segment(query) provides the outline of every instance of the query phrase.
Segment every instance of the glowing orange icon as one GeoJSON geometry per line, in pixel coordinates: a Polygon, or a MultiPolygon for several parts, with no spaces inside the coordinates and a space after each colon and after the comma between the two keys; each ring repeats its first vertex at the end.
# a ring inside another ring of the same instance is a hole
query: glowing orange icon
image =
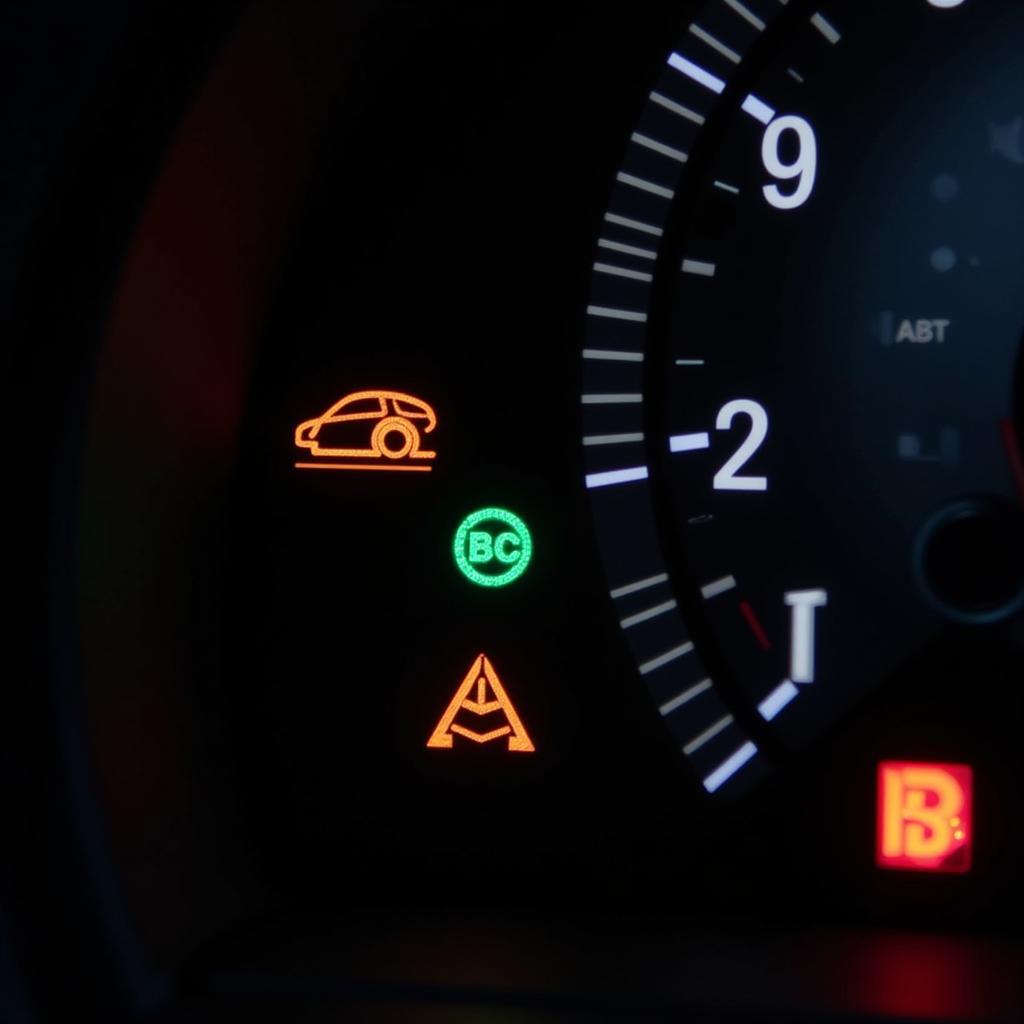
{"type": "Polygon", "coordinates": [[[482,745],[508,735],[508,750],[512,752],[533,752],[535,748],[492,665],[485,655],[481,654],[476,659],[450,702],[427,743],[428,748],[452,748],[455,734],[482,745]],[[505,724],[484,732],[478,732],[456,723],[455,718],[461,712],[478,716],[483,716],[498,712],[502,713],[505,724]],[[475,700],[469,695],[475,690],[475,700]]]}
{"type": "Polygon", "coordinates": [[[400,392],[375,390],[357,392],[345,396],[317,418],[303,422],[295,430],[296,447],[307,449],[316,462],[296,462],[297,469],[416,471],[429,472],[433,467],[412,462],[435,459],[436,452],[421,449],[422,436],[435,430],[437,419],[433,408],[422,400],[400,392]],[[359,462],[337,461],[350,459],[366,460],[359,462]]]}
{"type": "Polygon", "coordinates": [[[934,872],[963,873],[969,870],[971,863],[972,825],[972,769],[963,765],[895,762],[881,762],[878,769],[878,828],[876,861],[881,867],[934,872]]]}

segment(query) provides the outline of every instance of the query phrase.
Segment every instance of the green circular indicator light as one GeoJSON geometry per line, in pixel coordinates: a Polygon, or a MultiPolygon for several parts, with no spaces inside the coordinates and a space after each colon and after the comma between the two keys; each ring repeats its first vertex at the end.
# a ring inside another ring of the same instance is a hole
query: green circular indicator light
{"type": "Polygon", "coordinates": [[[492,507],[473,512],[464,519],[455,534],[453,549],[456,564],[464,576],[477,585],[488,587],[501,587],[512,583],[524,573],[532,557],[532,541],[530,533],[524,521],[508,510],[492,507]]]}

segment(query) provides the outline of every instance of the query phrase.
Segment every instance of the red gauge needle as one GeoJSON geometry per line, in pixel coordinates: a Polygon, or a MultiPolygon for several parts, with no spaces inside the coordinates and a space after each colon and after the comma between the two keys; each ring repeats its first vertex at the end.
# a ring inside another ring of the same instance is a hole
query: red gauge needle
{"type": "Polygon", "coordinates": [[[772,645],[758,617],[749,602],[742,600],[739,604],[739,608],[750,629],[758,643],[765,651],[770,650],[772,645]]]}
{"type": "Polygon", "coordinates": [[[1017,490],[1019,500],[1024,504],[1024,460],[1012,418],[1006,417],[999,420],[999,427],[1007,457],[1017,490]]]}

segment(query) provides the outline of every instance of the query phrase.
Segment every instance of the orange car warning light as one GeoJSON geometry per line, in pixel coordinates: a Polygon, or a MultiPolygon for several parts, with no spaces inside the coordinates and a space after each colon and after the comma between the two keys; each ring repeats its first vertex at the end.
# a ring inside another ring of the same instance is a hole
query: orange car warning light
{"type": "Polygon", "coordinates": [[[454,734],[478,744],[482,744],[508,737],[507,748],[509,752],[535,752],[535,747],[491,663],[484,654],[479,654],[452,698],[426,745],[430,748],[453,748],[454,734]],[[461,711],[468,715],[483,716],[499,712],[504,723],[482,732],[464,726],[454,721],[461,711]],[[475,691],[475,699],[471,695],[475,691]]]}
{"type": "Polygon", "coordinates": [[[398,391],[370,390],[347,394],[320,416],[302,423],[295,429],[295,443],[298,448],[307,450],[312,461],[295,463],[296,468],[306,470],[372,470],[429,472],[432,468],[428,461],[436,458],[436,452],[422,448],[422,437],[436,429],[437,419],[434,409],[421,399],[398,391]]]}
{"type": "Polygon", "coordinates": [[[970,869],[973,834],[972,807],[972,769],[965,765],[885,761],[878,765],[878,824],[876,860],[879,867],[931,872],[964,873],[970,869]]]}

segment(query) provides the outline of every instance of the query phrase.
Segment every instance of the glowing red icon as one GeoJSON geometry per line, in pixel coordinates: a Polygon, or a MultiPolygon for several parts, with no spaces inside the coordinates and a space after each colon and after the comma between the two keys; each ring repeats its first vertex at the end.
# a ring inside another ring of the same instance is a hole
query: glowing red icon
{"type": "Polygon", "coordinates": [[[295,463],[298,469],[414,471],[429,472],[432,467],[424,462],[436,458],[436,452],[422,449],[422,437],[435,429],[437,418],[432,406],[414,396],[394,391],[372,390],[349,394],[337,402],[319,417],[301,423],[295,430],[295,445],[306,450],[316,461],[295,463]]]}
{"type": "Polygon", "coordinates": [[[878,825],[876,861],[880,867],[909,870],[954,873],[966,873],[971,866],[973,769],[966,765],[901,762],[880,762],[878,769],[878,825]]]}
{"type": "Polygon", "coordinates": [[[481,653],[476,659],[449,703],[426,745],[431,748],[452,748],[455,734],[478,744],[488,743],[508,736],[507,749],[511,752],[535,752],[535,747],[494,669],[488,658],[481,653]],[[454,721],[461,714],[464,722],[469,715],[481,717],[500,713],[501,726],[492,722],[492,728],[481,732],[454,721]]]}

